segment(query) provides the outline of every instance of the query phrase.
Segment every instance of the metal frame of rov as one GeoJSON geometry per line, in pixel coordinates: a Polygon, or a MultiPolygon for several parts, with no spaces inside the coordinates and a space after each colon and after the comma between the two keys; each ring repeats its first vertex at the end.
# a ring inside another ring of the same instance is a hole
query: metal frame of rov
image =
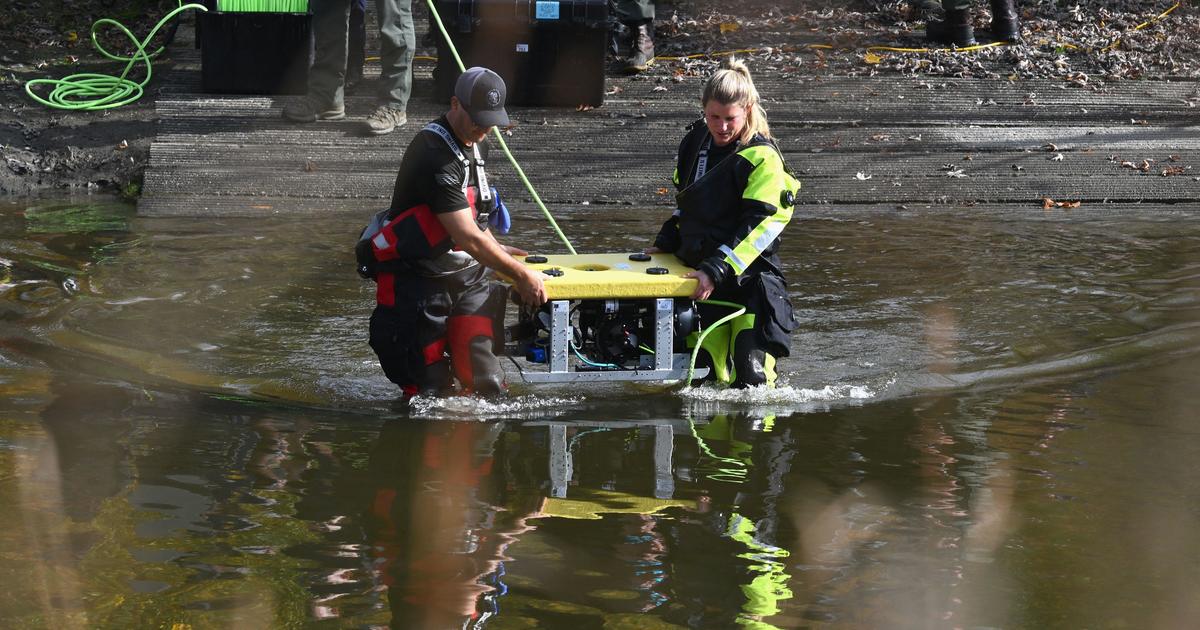
{"type": "MultiPolygon", "coordinates": [[[[697,281],[683,277],[689,270],[668,254],[634,254],[528,256],[524,264],[543,272],[549,301],[540,307],[521,306],[517,324],[508,329],[508,352],[521,370],[523,380],[532,383],[552,383],[683,380],[688,374],[691,354],[686,351],[685,338],[698,327],[692,295],[697,281]]],[[[707,368],[697,368],[692,376],[706,376],[707,368]]]]}

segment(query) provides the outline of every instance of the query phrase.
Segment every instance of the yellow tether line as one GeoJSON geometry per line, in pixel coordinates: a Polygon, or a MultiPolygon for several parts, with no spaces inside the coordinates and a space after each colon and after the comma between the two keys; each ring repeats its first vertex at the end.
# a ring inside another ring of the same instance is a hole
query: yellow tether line
{"type": "Polygon", "coordinates": [[[963,53],[976,51],[984,49],[1012,45],[1008,42],[993,42],[985,44],[978,44],[971,46],[956,48],[909,48],[885,46],[871,46],[864,49],[869,52],[876,51],[911,53],[944,52],[951,53],[963,53]]]}
{"type": "Polygon", "coordinates": [[[1140,30],[1164,18],[1181,6],[1182,2],[1176,2],[1173,6],[1165,11],[1161,14],[1134,27],[1134,31],[1140,30]]]}
{"type": "MultiPolygon", "coordinates": [[[[1173,6],[1161,14],[1134,27],[1133,31],[1138,31],[1147,27],[1156,22],[1161,20],[1174,11],[1183,3],[1177,1],[1173,6]]],[[[1107,47],[1101,49],[1101,52],[1106,52],[1113,49],[1120,44],[1121,40],[1119,36],[1114,42],[1107,47]]]]}
{"type": "Polygon", "coordinates": [[[795,46],[767,47],[748,48],[735,50],[693,54],[681,56],[656,56],[654,60],[675,61],[700,58],[764,52],[794,52],[803,49],[834,49],[833,45],[821,44],[806,44],[795,46]]]}

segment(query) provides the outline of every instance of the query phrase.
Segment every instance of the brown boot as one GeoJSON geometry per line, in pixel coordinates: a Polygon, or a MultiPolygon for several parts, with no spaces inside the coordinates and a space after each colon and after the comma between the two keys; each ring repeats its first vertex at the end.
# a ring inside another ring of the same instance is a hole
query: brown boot
{"type": "Polygon", "coordinates": [[[653,37],[653,25],[651,20],[634,25],[630,25],[632,44],[631,55],[625,68],[625,72],[629,74],[635,74],[643,72],[653,64],[655,56],[653,37]]]}

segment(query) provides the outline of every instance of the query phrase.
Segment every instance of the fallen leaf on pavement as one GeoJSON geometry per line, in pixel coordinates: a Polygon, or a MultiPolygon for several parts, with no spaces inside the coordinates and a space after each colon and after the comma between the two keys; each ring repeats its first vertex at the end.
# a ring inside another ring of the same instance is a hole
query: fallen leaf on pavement
{"type": "Polygon", "coordinates": [[[1048,197],[1043,197],[1043,209],[1051,209],[1057,207],[1071,209],[1080,207],[1082,203],[1081,201],[1055,201],[1048,197]]]}

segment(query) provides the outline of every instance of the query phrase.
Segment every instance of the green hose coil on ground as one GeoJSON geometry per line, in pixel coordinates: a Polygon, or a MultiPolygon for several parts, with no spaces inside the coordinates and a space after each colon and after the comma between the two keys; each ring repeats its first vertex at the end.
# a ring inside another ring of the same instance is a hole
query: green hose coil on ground
{"type": "Polygon", "coordinates": [[[107,59],[128,62],[119,77],[94,73],[78,73],[59,79],[34,79],[25,83],[25,90],[32,99],[44,105],[59,109],[77,111],[90,111],[116,108],[135,102],[143,96],[145,87],[152,75],[151,61],[163,52],[163,46],[152,53],[147,53],[146,47],[163,26],[181,12],[192,9],[207,11],[206,7],[199,4],[183,4],[183,0],[179,0],[180,6],[161,19],[141,42],[123,24],[107,17],[96,21],[91,27],[91,39],[98,51],[107,59]],[[97,30],[105,26],[114,27],[123,34],[134,44],[136,50],[132,57],[115,55],[106,50],[97,40],[97,30]],[[146,75],[141,81],[136,82],[128,78],[135,64],[140,62],[145,65],[146,75]],[[47,97],[40,97],[33,89],[42,85],[54,86],[47,97]]]}

